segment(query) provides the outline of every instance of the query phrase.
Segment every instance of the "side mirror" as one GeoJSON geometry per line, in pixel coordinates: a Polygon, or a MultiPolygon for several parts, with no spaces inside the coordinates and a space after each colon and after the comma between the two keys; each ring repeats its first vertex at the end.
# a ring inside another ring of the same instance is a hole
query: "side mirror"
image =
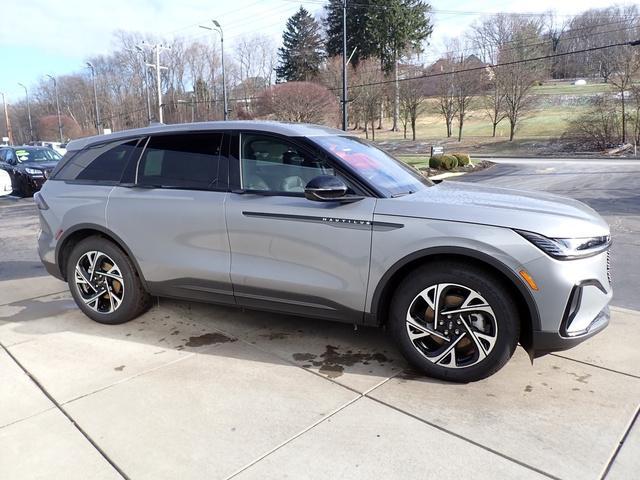
{"type": "Polygon", "coordinates": [[[348,187],[341,179],[335,176],[327,175],[320,175],[309,181],[305,188],[305,197],[309,200],[323,202],[333,202],[348,203],[361,200],[365,197],[351,195],[347,196],[348,187]]]}

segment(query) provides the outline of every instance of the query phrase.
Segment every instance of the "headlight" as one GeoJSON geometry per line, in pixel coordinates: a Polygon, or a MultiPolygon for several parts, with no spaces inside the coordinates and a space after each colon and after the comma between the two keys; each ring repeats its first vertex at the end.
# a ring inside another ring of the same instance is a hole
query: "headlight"
{"type": "Polygon", "coordinates": [[[609,235],[605,236],[582,238],[549,238],[542,235],[531,232],[515,230],[518,233],[548,255],[554,258],[562,260],[567,260],[592,256],[608,249],[611,243],[611,238],[609,235]]]}
{"type": "Polygon", "coordinates": [[[30,168],[26,167],[28,168],[25,168],[26,173],[27,173],[31,175],[43,175],[43,174],[42,170],[41,170],[30,168]]]}

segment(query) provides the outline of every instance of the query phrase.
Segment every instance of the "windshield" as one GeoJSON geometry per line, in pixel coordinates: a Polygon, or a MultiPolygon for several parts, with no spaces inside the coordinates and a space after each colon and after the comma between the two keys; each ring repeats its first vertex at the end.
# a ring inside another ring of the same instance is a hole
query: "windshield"
{"type": "Polygon", "coordinates": [[[15,152],[17,158],[20,163],[24,162],[57,161],[62,158],[60,154],[51,149],[47,148],[30,148],[28,149],[16,149],[15,152]]]}
{"type": "Polygon", "coordinates": [[[432,182],[418,172],[368,142],[355,137],[339,136],[328,136],[324,137],[314,137],[313,140],[324,148],[342,160],[386,196],[392,197],[410,194],[432,185],[432,182]]]}

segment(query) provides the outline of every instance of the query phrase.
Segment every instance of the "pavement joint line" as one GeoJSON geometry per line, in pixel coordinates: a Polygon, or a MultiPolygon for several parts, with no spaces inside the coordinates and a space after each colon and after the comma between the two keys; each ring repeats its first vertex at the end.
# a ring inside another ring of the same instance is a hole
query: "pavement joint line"
{"type": "Polygon", "coordinates": [[[308,426],[301,431],[281,443],[230,475],[224,480],[230,480],[259,462],[314,428],[361,399],[366,397],[367,393],[382,385],[393,378],[395,375],[383,380],[362,393],[357,393],[357,396],[336,409],[328,415],[327,415],[308,426]]]}
{"type": "Polygon", "coordinates": [[[64,293],[69,291],[70,290],[66,289],[65,290],[57,292],[52,292],[37,296],[28,298],[15,300],[7,303],[0,304],[0,307],[7,306],[9,306],[15,303],[20,302],[30,301],[49,296],[64,293]]]}
{"type": "Polygon", "coordinates": [[[31,419],[42,414],[50,411],[56,407],[54,406],[50,406],[50,407],[27,416],[13,421],[3,425],[0,425],[0,430],[11,426],[21,422],[24,421],[31,419]]]}
{"type": "Polygon", "coordinates": [[[640,379],[640,376],[633,374],[628,373],[619,371],[606,367],[598,365],[593,364],[586,361],[576,359],[568,357],[555,353],[551,353],[548,355],[558,358],[578,363],[613,373],[622,375],[637,379],[640,379]]]}
{"type": "Polygon", "coordinates": [[[92,391],[62,402],[61,405],[67,405],[81,399],[92,395],[129,381],[154,372],[163,368],[170,366],[187,359],[195,355],[195,352],[189,352],[188,355],[178,358],[163,364],[137,373],[116,381],[108,385],[104,386],[92,391]]]}
{"type": "Polygon", "coordinates": [[[533,471],[537,473],[555,480],[562,480],[556,476],[501,452],[443,427],[404,410],[398,407],[371,396],[367,393],[362,395],[384,406],[414,419],[440,431],[448,434],[498,456],[533,471]]]}
{"type": "Polygon", "coordinates": [[[71,423],[85,438],[94,448],[111,466],[124,480],[129,480],[129,478],[126,474],[87,433],[75,420],[55,399],[38,380],[35,376],[31,374],[27,368],[23,366],[15,356],[0,342],[0,346],[7,354],[41,391],[49,400],[71,423]]]}
{"type": "Polygon", "coordinates": [[[610,308],[611,310],[618,311],[622,313],[623,313],[640,316],[640,311],[628,308],[611,305],[610,308]]]}
{"type": "Polygon", "coordinates": [[[623,446],[631,431],[633,427],[638,420],[640,416],[640,404],[639,404],[634,415],[632,417],[619,442],[613,452],[610,458],[598,479],[603,480],[609,473],[614,463],[614,462],[623,446]]]}

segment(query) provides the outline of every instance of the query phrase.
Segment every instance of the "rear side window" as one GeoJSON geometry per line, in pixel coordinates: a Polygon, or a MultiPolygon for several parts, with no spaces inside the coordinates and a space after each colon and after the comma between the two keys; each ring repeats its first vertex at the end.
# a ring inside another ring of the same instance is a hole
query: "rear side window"
{"type": "Polygon", "coordinates": [[[58,180],[69,180],[90,181],[104,183],[116,183],[120,181],[124,170],[130,158],[137,150],[138,139],[134,140],[115,142],[93,146],[79,152],[72,156],[61,168],[59,172],[56,172],[54,178],[58,180]]]}
{"type": "Polygon", "coordinates": [[[203,133],[167,135],[151,137],[138,166],[137,183],[143,185],[168,188],[209,190],[225,189],[228,183],[228,137],[221,133],[209,132],[203,133]]]}

